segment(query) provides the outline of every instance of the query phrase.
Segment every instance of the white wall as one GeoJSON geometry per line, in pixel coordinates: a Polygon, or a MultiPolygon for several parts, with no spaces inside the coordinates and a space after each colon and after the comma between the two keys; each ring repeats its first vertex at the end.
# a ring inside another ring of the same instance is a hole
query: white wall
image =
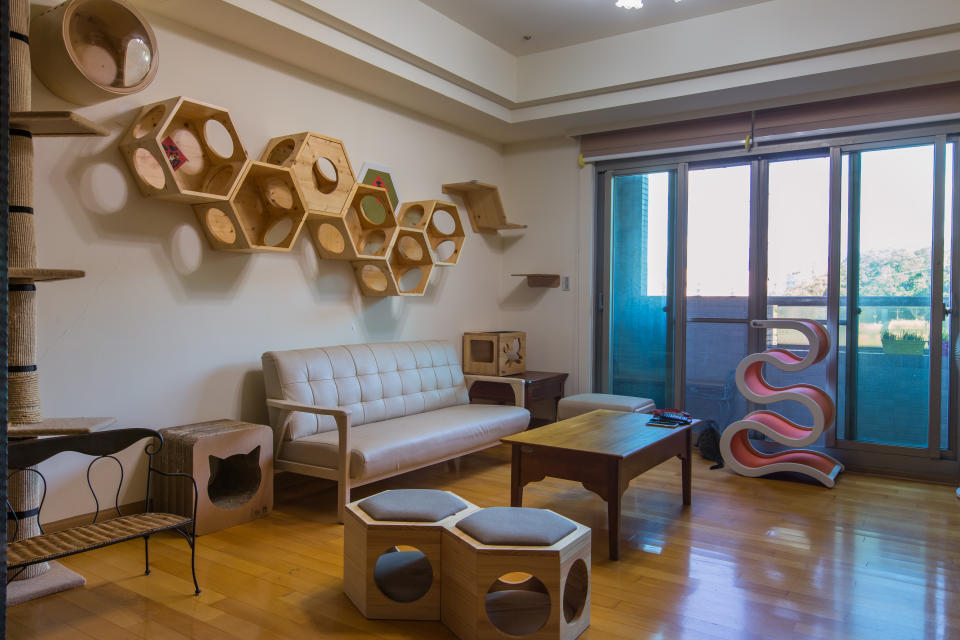
{"type": "MultiPolygon", "coordinates": [[[[505,169],[500,149],[370,98],[157,16],[150,16],[160,42],[161,60],[157,80],[141,94],[78,110],[82,114],[111,128],[111,137],[90,139],[40,139],[36,140],[37,233],[41,266],[86,269],[86,279],[43,285],[39,293],[39,360],[43,414],[49,416],[116,415],[119,426],[161,427],[224,417],[265,422],[259,358],[264,350],[384,340],[443,338],[458,343],[463,330],[497,328],[501,244],[469,232],[460,265],[438,271],[425,298],[379,299],[360,297],[348,262],[317,262],[308,239],[301,236],[291,254],[248,255],[213,252],[207,247],[190,207],[143,198],[135,187],[115,143],[141,105],[181,94],[229,109],[248,152],[257,157],[270,137],[307,130],[343,139],[355,171],[365,160],[391,166],[404,199],[438,198],[443,182],[475,178],[497,184],[505,181],[505,169]]],[[[92,510],[77,458],[44,464],[51,485],[42,519],[47,522],[92,510]]],[[[37,109],[72,108],[52,95],[34,78],[34,104],[37,109]]]]}

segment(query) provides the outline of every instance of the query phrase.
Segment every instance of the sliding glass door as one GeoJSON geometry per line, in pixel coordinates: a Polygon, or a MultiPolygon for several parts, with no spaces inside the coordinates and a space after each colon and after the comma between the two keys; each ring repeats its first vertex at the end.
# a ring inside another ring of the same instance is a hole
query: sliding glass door
{"type": "MultiPolygon", "coordinates": [[[[958,400],[958,319],[951,314],[959,293],[951,277],[957,252],[952,232],[960,215],[954,192],[959,181],[957,141],[943,133],[894,144],[851,140],[730,159],[683,157],[637,169],[621,168],[603,173],[602,269],[599,327],[602,336],[596,388],[601,391],[654,398],[659,406],[678,406],[723,428],[752,409],[737,390],[733,373],[746,354],[776,346],[803,353],[806,341],[793,331],[751,329],[750,319],[803,318],[823,322],[833,340],[830,357],[807,370],[789,375],[767,366],[765,374],[773,385],[808,383],[828,390],[838,403],[837,425],[816,446],[845,452],[868,465],[870,455],[956,459],[958,400]]],[[[766,406],[804,425],[811,416],[795,402],[766,406]]]]}

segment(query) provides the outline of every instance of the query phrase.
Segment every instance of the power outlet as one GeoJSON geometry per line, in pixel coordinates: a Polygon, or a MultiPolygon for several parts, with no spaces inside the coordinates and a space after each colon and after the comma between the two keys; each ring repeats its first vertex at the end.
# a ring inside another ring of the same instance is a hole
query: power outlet
{"type": "Polygon", "coordinates": [[[570,277],[568,276],[563,276],[562,278],[561,289],[563,291],[570,291],[570,277]]]}

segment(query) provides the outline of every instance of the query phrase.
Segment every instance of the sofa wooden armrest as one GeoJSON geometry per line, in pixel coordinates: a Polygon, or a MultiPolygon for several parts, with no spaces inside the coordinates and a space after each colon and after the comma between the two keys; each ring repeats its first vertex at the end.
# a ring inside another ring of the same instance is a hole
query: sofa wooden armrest
{"type": "Polygon", "coordinates": [[[522,379],[496,376],[469,374],[464,374],[464,380],[468,393],[474,382],[489,382],[506,384],[510,385],[514,393],[515,399],[515,406],[520,407],[525,407],[525,393],[524,382],[522,379]]]}
{"type": "MultiPolygon", "coordinates": [[[[343,523],[345,505],[349,502],[350,456],[350,438],[351,414],[350,410],[339,407],[330,407],[277,399],[267,399],[267,406],[288,412],[299,412],[332,416],[336,423],[338,434],[338,466],[336,477],[338,484],[338,520],[343,523]]],[[[276,446],[274,463],[277,470],[283,470],[286,465],[279,457],[282,446],[276,446]]],[[[283,426],[280,437],[281,445],[285,438],[288,420],[283,420],[283,426]]]]}

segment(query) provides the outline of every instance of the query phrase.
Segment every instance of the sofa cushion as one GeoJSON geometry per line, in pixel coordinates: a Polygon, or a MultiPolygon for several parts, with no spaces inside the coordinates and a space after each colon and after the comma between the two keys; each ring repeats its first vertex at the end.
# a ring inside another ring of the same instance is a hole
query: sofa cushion
{"type": "MultiPolygon", "coordinates": [[[[457,353],[453,345],[443,341],[365,344],[267,352],[261,357],[267,397],[324,406],[345,408],[351,410],[351,423],[356,426],[469,402],[457,353]]],[[[295,412],[290,414],[276,409],[270,409],[270,424],[279,435],[284,418],[289,420],[286,439],[290,440],[337,429],[332,417],[295,412]]]]}
{"type": "MultiPolygon", "coordinates": [[[[350,445],[351,451],[350,478],[363,479],[397,473],[444,460],[495,443],[498,439],[524,430],[529,424],[530,414],[526,409],[512,406],[468,404],[448,407],[419,414],[356,426],[350,429],[350,445]]],[[[278,459],[331,468],[338,467],[338,433],[325,432],[283,443],[278,459]]]]}

